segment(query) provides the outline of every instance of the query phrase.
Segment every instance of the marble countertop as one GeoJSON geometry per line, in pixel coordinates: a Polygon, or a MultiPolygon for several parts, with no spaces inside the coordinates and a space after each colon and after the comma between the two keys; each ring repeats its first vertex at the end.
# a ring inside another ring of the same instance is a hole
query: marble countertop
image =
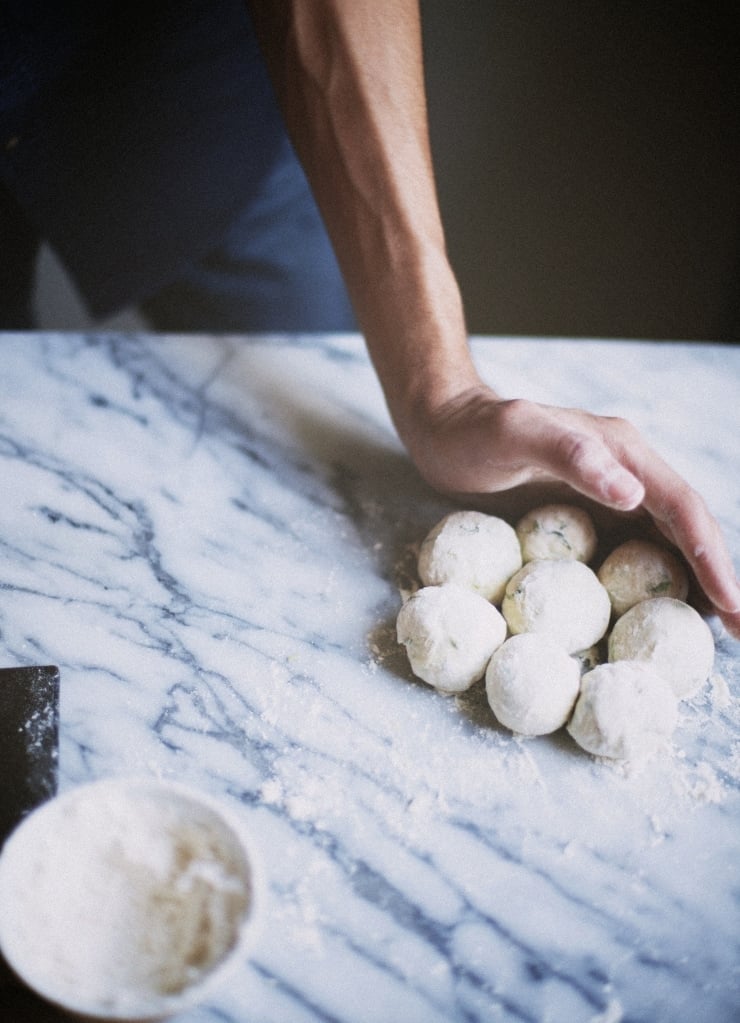
{"type": "MultiPolygon", "coordinates": [[[[61,670],[60,780],[63,788],[101,776],[139,772],[177,779],[227,799],[241,811],[262,854],[270,884],[261,941],[231,984],[182,1023],[440,1023],[486,1021],[541,1023],[731,1023],[740,1013],[740,647],[711,619],[717,645],[716,673],[698,697],[683,705],[673,747],[646,764],[631,767],[595,761],[563,734],[525,742],[496,725],[479,685],[462,698],[443,697],[413,679],[395,639],[395,619],[417,542],[451,506],[421,483],[394,436],[374,374],[358,337],[190,338],[63,334],[6,335],[0,339],[0,549],[0,666],[57,663],[61,670]]],[[[584,341],[474,339],[472,348],[483,373],[505,394],[628,416],[707,498],[740,561],[738,388],[740,348],[584,341]]]]}

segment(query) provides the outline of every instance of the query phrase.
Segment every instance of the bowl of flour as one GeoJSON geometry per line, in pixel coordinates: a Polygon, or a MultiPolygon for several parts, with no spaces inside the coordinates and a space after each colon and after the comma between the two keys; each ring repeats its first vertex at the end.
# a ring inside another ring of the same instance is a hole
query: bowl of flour
{"type": "Polygon", "coordinates": [[[165,1018],[201,1002],[246,955],[254,933],[260,898],[254,855],[240,819],[224,805],[185,786],[148,779],[118,778],[84,784],[46,803],[29,815],[8,838],[0,855],[0,948],[9,965],[26,984],[47,1000],[75,1014],[107,1020],[148,1020],[165,1018]]]}

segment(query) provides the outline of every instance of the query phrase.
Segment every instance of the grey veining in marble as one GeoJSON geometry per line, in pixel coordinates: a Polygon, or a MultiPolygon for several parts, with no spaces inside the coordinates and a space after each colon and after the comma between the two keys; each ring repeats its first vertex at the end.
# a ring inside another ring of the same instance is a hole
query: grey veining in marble
{"type": "MultiPolygon", "coordinates": [[[[730,1023],[740,1018],[740,650],[715,621],[716,675],[698,696],[683,706],[673,749],[633,768],[600,763],[578,750],[565,734],[524,742],[496,725],[479,685],[460,699],[443,698],[412,678],[394,637],[394,623],[417,543],[450,505],[422,485],[396,440],[361,342],[356,338],[161,338],[38,334],[0,339],[0,664],[59,664],[62,675],[60,774],[64,787],[108,774],[141,772],[173,777],[220,795],[239,807],[261,851],[270,886],[261,940],[231,985],[183,1023],[509,1023],[730,1023]]],[[[740,349],[714,346],[480,339],[473,344],[481,370],[503,393],[630,417],[708,500],[740,558],[738,389],[740,349]]]]}

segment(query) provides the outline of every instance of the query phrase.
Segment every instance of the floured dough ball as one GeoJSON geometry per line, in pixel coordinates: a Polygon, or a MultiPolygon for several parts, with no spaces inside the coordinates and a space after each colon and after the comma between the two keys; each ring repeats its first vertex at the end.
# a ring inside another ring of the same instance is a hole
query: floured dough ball
{"type": "Polygon", "coordinates": [[[650,542],[636,539],[625,542],[611,552],[600,567],[597,575],[609,594],[615,615],[620,616],[640,601],[660,596],[669,597],[685,601],[689,587],[687,572],[677,558],[668,550],[650,542]]]}
{"type": "Polygon", "coordinates": [[[597,535],[591,518],[586,511],[578,507],[565,504],[549,504],[530,511],[520,519],[515,528],[521,547],[524,562],[545,559],[590,561],[597,547],[597,535]]]}
{"type": "Polygon", "coordinates": [[[680,699],[694,695],[708,679],[714,660],[714,642],[710,628],[696,610],[689,605],[673,598],[661,597],[639,602],[617,620],[609,637],[608,648],[609,661],[636,660],[647,663],[669,683],[675,695],[680,699]]]}
{"type": "Polygon", "coordinates": [[[493,603],[500,603],[507,580],[522,566],[521,548],[513,527],[500,518],[475,511],[451,512],[433,528],[422,543],[418,561],[419,577],[425,586],[453,582],[469,587],[493,603]]]}
{"type": "Polygon", "coordinates": [[[677,700],[668,683],[649,665],[643,662],[621,661],[613,664],[602,664],[586,674],[581,681],[581,689],[572,718],[567,727],[569,733],[582,748],[597,756],[622,759],[635,759],[652,753],[671,737],[677,722],[677,700]]]}
{"type": "Polygon", "coordinates": [[[421,588],[405,602],[397,616],[397,639],[405,646],[411,667],[415,675],[442,692],[454,693],[463,692],[484,675],[489,658],[506,637],[506,624],[500,612],[483,597],[472,590],[453,583],[421,588]]]}
{"type": "Polygon", "coordinates": [[[591,569],[580,561],[542,560],[528,563],[509,580],[501,609],[512,634],[533,632],[547,635],[570,654],[587,649],[596,643],[604,636],[610,620],[611,610],[608,594],[591,569]]]}
{"type": "Polygon", "coordinates": [[[489,703],[498,721],[513,731],[528,736],[549,734],[565,724],[570,715],[579,692],[580,674],[578,663],[549,638],[531,633],[511,637],[493,654],[486,671],[486,691],[489,703]]]}

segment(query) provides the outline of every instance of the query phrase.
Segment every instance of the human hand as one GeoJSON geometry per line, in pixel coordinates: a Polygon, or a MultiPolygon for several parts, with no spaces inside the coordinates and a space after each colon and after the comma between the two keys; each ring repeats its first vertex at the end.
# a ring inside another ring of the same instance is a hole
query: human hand
{"type": "Polygon", "coordinates": [[[494,494],[499,508],[515,514],[541,500],[579,495],[599,508],[625,514],[645,511],[662,535],[683,554],[708,602],[731,633],[740,639],[740,592],[731,559],[719,526],[700,495],[652,450],[635,427],[625,420],[594,415],[580,410],[543,405],[521,399],[501,400],[483,384],[471,387],[431,411],[427,410],[406,427],[404,440],[421,474],[436,489],[466,499],[494,494]]]}
{"type": "Polygon", "coordinates": [[[642,506],[665,536],[684,554],[708,600],[735,634],[740,635],[740,593],[720,530],[699,495],[661,460],[626,422],[520,401],[503,401],[481,384],[470,358],[460,294],[447,255],[433,175],[426,114],[418,0],[379,5],[371,0],[307,4],[253,2],[252,11],[290,134],[328,228],[353,304],[397,429],[423,476],[438,489],[463,495],[505,495],[508,502],[525,488],[563,485],[604,507],[625,512],[642,506]]]}

